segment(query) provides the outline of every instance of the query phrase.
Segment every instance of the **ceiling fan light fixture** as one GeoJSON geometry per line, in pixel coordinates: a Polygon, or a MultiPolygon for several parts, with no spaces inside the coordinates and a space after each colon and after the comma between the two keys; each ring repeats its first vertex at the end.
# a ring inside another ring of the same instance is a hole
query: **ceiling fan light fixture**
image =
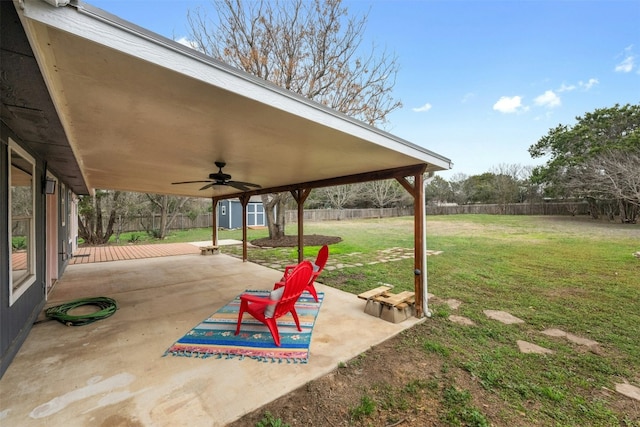
{"type": "Polygon", "coordinates": [[[199,190],[205,190],[215,185],[226,186],[230,186],[242,191],[250,191],[253,189],[263,188],[260,185],[256,184],[238,181],[231,181],[232,176],[221,171],[226,165],[226,163],[221,161],[216,161],[215,165],[219,168],[218,172],[209,174],[209,180],[175,182],[171,184],[205,183],[207,183],[199,190]]]}

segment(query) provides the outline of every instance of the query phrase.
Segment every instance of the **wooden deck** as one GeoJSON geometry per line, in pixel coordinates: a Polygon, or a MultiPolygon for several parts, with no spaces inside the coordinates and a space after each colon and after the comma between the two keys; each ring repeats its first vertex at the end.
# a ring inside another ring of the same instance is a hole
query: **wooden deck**
{"type": "Polygon", "coordinates": [[[75,253],[69,264],[86,264],[90,263],[149,258],[179,255],[195,254],[199,254],[200,250],[198,246],[187,243],[169,243],[167,244],[133,245],[115,246],[80,247],[75,253]]]}

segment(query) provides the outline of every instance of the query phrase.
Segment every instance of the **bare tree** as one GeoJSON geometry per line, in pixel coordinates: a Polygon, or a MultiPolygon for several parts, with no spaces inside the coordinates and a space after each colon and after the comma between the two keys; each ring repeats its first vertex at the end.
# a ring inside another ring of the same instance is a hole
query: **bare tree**
{"type": "Polygon", "coordinates": [[[510,203],[520,202],[520,183],[521,183],[524,170],[522,166],[518,164],[500,164],[492,168],[492,172],[494,175],[493,184],[496,202],[500,205],[502,212],[506,212],[506,206],[510,203]]]}
{"type": "Polygon", "coordinates": [[[462,205],[468,203],[469,197],[467,186],[465,184],[469,177],[469,176],[463,173],[458,172],[458,173],[453,174],[449,181],[453,195],[453,201],[458,204],[462,205]]]}
{"type": "Polygon", "coordinates": [[[374,205],[379,208],[383,208],[395,203],[399,202],[406,198],[408,194],[398,182],[394,179],[389,179],[387,180],[372,181],[364,184],[363,192],[374,205]]]}
{"type": "Polygon", "coordinates": [[[160,225],[156,228],[153,223],[147,231],[152,233],[157,239],[165,239],[168,228],[169,228],[178,214],[182,213],[182,209],[191,199],[187,197],[182,197],[153,194],[145,194],[148,200],[160,215],[160,225]]]}
{"type": "MultiPolygon", "coordinates": [[[[622,222],[635,223],[640,212],[640,150],[623,152],[618,150],[608,150],[586,161],[581,167],[572,169],[568,174],[567,187],[595,200],[608,200],[616,202],[618,211],[622,222]]],[[[613,217],[613,212],[609,212],[609,216],[613,217]]]]}
{"type": "MultiPolygon", "coordinates": [[[[210,20],[205,9],[199,8],[189,12],[187,16],[194,46],[202,52],[270,82],[372,125],[384,124],[389,113],[400,107],[401,103],[391,97],[398,68],[396,55],[371,47],[368,54],[362,45],[367,16],[349,17],[340,0],[261,0],[244,2],[240,0],[213,0],[211,4],[216,13],[216,19],[210,20]]],[[[274,213],[283,212],[287,196],[263,196],[268,221],[276,220],[274,213]]],[[[271,238],[284,237],[284,223],[269,228],[271,238]]]]}
{"type": "Polygon", "coordinates": [[[344,209],[348,204],[357,199],[362,190],[363,184],[348,184],[338,186],[321,188],[316,190],[319,196],[331,207],[337,209],[344,209]]]}
{"type": "Polygon", "coordinates": [[[78,219],[79,235],[87,244],[94,245],[104,244],[108,242],[114,231],[114,225],[116,221],[118,199],[123,192],[115,191],[96,190],[95,196],[84,196],[80,198],[78,219]],[[108,213],[108,217],[105,228],[104,218],[104,213],[108,213]]]}

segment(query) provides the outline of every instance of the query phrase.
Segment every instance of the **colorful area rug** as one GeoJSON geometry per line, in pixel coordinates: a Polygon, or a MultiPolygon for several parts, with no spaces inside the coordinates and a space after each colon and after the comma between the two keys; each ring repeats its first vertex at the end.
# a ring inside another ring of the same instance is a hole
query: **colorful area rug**
{"type": "MultiPolygon", "coordinates": [[[[318,292],[319,303],[315,301],[309,293],[305,291],[296,304],[297,311],[302,332],[298,331],[292,316],[288,314],[278,319],[278,324],[281,340],[281,346],[277,348],[267,327],[248,314],[244,314],[239,335],[234,335],[240,306],[240,295],[194,328],[181,338],[164,353],[168,355],[204,358],[213,357],[230,359],[235,358],[244,359],[245,357],[265,362],[307,363],[309,358],[309,348],[314,324],[324,297],[324,293],[318,292]]],[[[248,290],[244,292],[257,296],[268,297],[269,291],[248,290]]]]}

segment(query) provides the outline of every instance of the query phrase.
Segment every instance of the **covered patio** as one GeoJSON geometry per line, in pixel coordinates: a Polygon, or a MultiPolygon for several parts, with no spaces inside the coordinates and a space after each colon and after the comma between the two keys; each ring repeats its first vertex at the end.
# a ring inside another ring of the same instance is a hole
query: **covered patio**
{"type": "Polygon", "coordinates": [[[3,404],[0,419],[3,425],[38,426],[45,425],[154,426],[222,426],[309,382],[334,370],[337,366],[420,321],[417,317],[393,324],[364,313],[364,301],[353,295],[319,284],[317,290],[326,294],[313,331],[309,364],[268,363],[249,360],[163,356],[166,349],[194,326],[246,289],[270,289],[281,276],[281,272],[225,255],[203,256],[193,254],[70,266],[50,296],[47,307],[78,298],[102,295],[116,299],[120,307],[113,316],[82,327],[67,327],[56,321],[47,321],[36,324],[0,383],[3,404]]]}
{"type": "MultiPolygon", "coordinates": [[[[3,366],[10,364],[0,380],[1,399],[0,420],[3,425],[204,425],[223,425],[310,381],[335,369],[338,365],[418,322],[427,313],[423,178],[425,174],[452,168],[450,159],[254,77],[80,1],[54,0],[3,1],[3,84],[12,90],[3,92],[2,128],[37,159],[39,179],[49,175],[58,181],[60,195],[51,195],[53,207],[97,189],[130,191],[207,198],[215,205],[220,200],[289,191],[297,202],[299,220],[307,197],[314,188],[395,178],[415,200],[415,261],[416,317],[395,325],[364,313],[364,302],[353,295],[319,285],[326,296],[314,327],[309,364],[297,365],[163,356],[166,349],[198,323],[246,289],[270,289],[283,273],[223,255],[203,257],[198,254],[71,266],[55,247],[45,250],[47,227],[43,221],[38,231],[39,285],[45,283],[46,261],[59,265],[63,274],[50,294],[35,294],[3,307],[3,326],[9,325],[3,340],[3,366]],[[55,322],[32,323],[42,307],[98,294],[116,299],[121,307],[114,316],[87,326],[69,328],[55,322]],[[260,185],[250,192],[228,185],[203,186],[201,181],[216,175],[216,162],[225,162],[224,172],[237,181],[260,185]]],[[[37,199],[42,209],[37,218],[45,216],[44,195],[37,199]]],[[[302,221],[298,221],[300,237],[304,232],[302,221]]]]}

